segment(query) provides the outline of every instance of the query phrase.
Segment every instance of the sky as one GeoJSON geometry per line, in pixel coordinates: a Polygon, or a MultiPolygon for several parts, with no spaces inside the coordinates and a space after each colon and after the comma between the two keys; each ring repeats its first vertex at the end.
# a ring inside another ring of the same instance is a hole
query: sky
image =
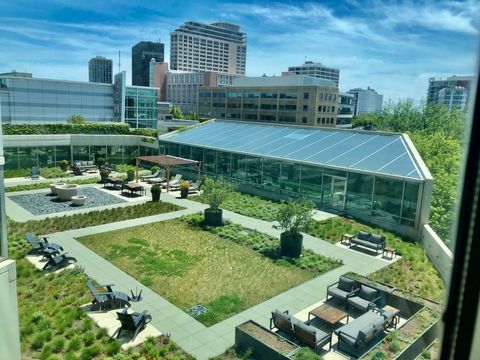
{"type": "Polygon", "coordinates": [[[417,102],[424,98],[430,77],[443,78],[453,75],[471,75],[476,73],[479,50],[480,12],[480,0],[452,1],[379,1],[375,0],[317,1],[310,2],[292,1],[279,2],[267,1],[159,1],[105,0],[101,1],[39,0],[0,0],[0,73],[12,70],[32,72],[34,77],[88,81],[88,60],[97,55],[114,59],[114,73],[118,70],[118,50],[121,54],[121,70],[126,70],[129,81],[131,76],[131,47],[139,41],[160,41],[165,43],[165,60],[169,60],[169,34],[186,21],[213,22],[220,20],[237,23],[247,35],[247,76],[278,75],[290,66],[302,64],[305,60],[317,62],[340,69],[340,92],[356,87],[371,87],[384,95],[384,102],[413,99],[417,102]]]}

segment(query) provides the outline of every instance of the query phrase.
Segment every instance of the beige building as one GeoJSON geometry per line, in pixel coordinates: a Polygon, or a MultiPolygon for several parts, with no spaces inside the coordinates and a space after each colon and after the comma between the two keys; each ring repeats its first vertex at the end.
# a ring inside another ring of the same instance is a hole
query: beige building
{"type": "Polygon", "coordinates": [[[187,22],[181,26],[170,34],[171,38],[170,45],[170,66],[172,70],[191,71],[212,71],[237,75],[244,75],[246,62],[246,34],[240,31],[240,26],[234,24],[223,22],[218,22],[211,24],[204,24],[197,22],[187,22]]]}
{"type": "Polygon", "coordinates": [[[303,125],[335,127],[337,118],[338,89],[332,81],[302,76],[285,76],[283,77],[242,77],[234,79],[232,86],[222,88],[214,87],[204,87],[199,89],[198,104],[198,113],[200,117],[290,124],[299,124],[303,125]]]}

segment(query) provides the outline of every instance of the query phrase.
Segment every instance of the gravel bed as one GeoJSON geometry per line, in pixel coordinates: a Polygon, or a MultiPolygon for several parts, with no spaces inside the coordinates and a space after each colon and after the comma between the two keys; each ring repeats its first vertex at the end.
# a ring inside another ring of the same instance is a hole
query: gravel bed
{"type": "Polygon", "coordinates": [[[77,194],[86,196],[85,204],[82,206],[73,206],[70,201],[63,202],[49,192],[41,192],[22,195],[11,195],[7,197],[34,215],[41,215],[90,208],[123,203],[126,201],[97,189],[92,187],[80,187],[77,194]]]}

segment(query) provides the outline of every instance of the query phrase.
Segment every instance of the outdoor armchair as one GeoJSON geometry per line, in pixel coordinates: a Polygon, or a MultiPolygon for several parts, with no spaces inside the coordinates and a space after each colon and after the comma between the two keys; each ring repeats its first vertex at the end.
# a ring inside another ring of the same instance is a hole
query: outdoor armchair
{"type": "Polygon", "coordinates": [[[344,276],[340,276],[339,281],[332,284],[327,287],[327,302],[330,298],[335,298],[342,301],[346,301],[348,297],[352,295],[357,285],[356,281],[344,276]]]}
{"type": "Polygon", "coordinates": [[[126,308],[123,312],[117,312],[118,319],[122,326],[118,329],[117,338],[119,338],[122,332],[132,333],[132,341],[134,340],[140,331],[142,331],[151,320],[152,318],[145,309],[142,313],[136,312],[132,313],[128,313],[126,308]]]}
{"type": "Polygon", "coordinates": [[[379,295],[378,290],[364,285],[359,285],[361,286],[351,294],[347,295],[347,307],[351,306],[355,308],[364,312],[368,311],[376,307],[378,301],[381,297],[379,295]]]}
{"type": "Polygon", "coordinates": [[[65,266],[68,266],[71,262],[76,263],[77,259],[74,257],[68,256],[68,252],[65,252],[58,255],[53,255],[47,256],[48,260],[46,264],[44,266],[42,270],[45,270],[50,267],[57,268],[65,266]]]}
{"type": "Polygon", "coordinates": [[[32,233],[28,231],[25,235],[26,242],[27,241],[32,247],[32,251],[38,253],[42,253],[45,257],[45,252],[51,253],[60,252],[60,250],[65,250],[60,245],[53,243],[49,243],[46,237],[42,237],[42,238],[36,236],[32,233]]]}
{"type": "Polygon", "coordinates": [[[331,348],[332,334],[326,333],[319,329],[307,324],[300,322],[294,324],[294,331],[296,339],[302,343],[314,349],[315,353],[317,351],[328,343],[329,345],[329,351],[331,348]]]}
{"type": "Polygon", "coordinates": [[[122,292],[117,291],[113,291],[113,284],[104,285],[100,285],[99,288],[104,288],[108,291],[100,292],[90,279],[87,282],[87,286],[92,294],[94,298],[92,301],[92,308],[97,309],[100,311],[105,308],[114,309],[119,309],[127,307],[130,307],[130,304],[128,295],[122,292]]]}
{"type": "Polygon", "coordinates": [[[289,314],[288,310],[283,312],[279,310],[276,310],[271,313],[272,315],[270,322],[270,330],[275,328],[290,336],[294,336],[293,324],[301,321],[299,320],[289,314]]]}

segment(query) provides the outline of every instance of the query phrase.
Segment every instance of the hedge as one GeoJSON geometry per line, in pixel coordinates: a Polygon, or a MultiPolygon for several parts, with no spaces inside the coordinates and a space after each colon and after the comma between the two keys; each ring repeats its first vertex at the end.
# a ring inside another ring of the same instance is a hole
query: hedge
{"type": "Polygon", "coordinates": [[[126,135],[131,134],[129,125],[124,123],[106,122],[102,122],[100,123],[74,124],[67,124],[63,123],[57,124],[45,124],[31,125],[21,124],[17,125],[3,124],[3,135],[25,135],[58,134],[103,134],[126,135]]]}

